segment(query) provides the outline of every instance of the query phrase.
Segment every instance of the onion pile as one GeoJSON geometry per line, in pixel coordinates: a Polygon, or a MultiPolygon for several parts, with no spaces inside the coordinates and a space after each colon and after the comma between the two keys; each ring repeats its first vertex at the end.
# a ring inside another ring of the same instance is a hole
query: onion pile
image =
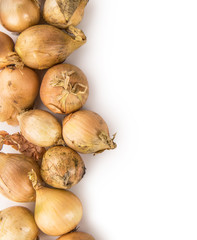
{"type": "Polygon", "coordinates": [[[59,64],[49,69],[46,73],[43,79],[40,90],[40,95],[41,99],[45,106],[47,106],[52,112],[57,113],[65,113],[67,114],[75,111],[81,108],[85,103],[88,97],[89,91],[88,83],[86,77],[82,71],[74,65],[68,64],[59,64]]]}
{"type": "Polygon", "coordinates": [[[11,69],[7,68],[3,69],[0,73],[0,94],[1,92],[0,99],[0,122],[7,121],[8,124],[13,125],[18,125],[17,115],[23,111],[32,107],[37,96],[39,89],[39,80],[37,74],[32,70],[26,67],[22,69],[11,69]]]}
{"type": "Polygon", "coordinates": [[[41,182],[39,167],[35,161],[35,160],[29,157],[25,156],[21,154],[8,154],[0,153],[0,193],[1,193],[8,198],[13,201],[20,202],[30,202],[35,201],[35,191],[32,186],[31,182],[29,180],[28,176],[28,172],[32,170],[32,169],[36,172],[38,179],[39,182],[41,182]]]}
{"type": "Polygon", "coordinates": [[[15,49],[18,54],[21,58],[24,64],[32,68],[39,69],[45,69],[62,62],[75,50],[81,46],[86,42],[86,38],[83,32],[75,27],[71,26],[67,29],[67,32],[64,32],[57,28],[49,25],[37,25],[27,29],[20,34],[15,45],[15,49]]]}
{"type": "Polygon", "coordinates": [[[1,0],[0,5],[0,19],[3,26],[8,30],[14,32],[21,32],[27,28],[34,25],[38,23],[40,19],[40,12],[39,1],[37,0],[1,0]]]}
{"type": "Polygon", "coordinates": [[[36,240],[38,235],[38,227],[37,227],[34,219],[32,214],[27,208],[18,206],[14,206],[16,207],[10,207],[0,211],[0,239],[3,240],[36,240]]]}
{"type": "Polygon", "coordinates": [[[70,0],[46,0],[44,5],[43,14],[45,20],[50,24],[60,28],[66,28],[71,25],[75,25],[74,26],[78,25],[81,21],[83,17],[84,13],[84,9],[88,2],[88,0],[74,0],[76,1],[70,0]]]}

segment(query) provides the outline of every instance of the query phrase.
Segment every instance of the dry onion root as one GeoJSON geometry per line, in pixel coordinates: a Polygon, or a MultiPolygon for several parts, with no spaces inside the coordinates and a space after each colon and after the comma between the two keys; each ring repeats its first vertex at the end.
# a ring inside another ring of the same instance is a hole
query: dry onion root
{"type": "Polygon", "coordinates": [[[69,147],[81,153],[98,153],[103,151],[107,149],[112,149],[116,148],[116,144],[113,142],[114,136],[111,140],[109,133],[108,127],[104,120],[96,113],[91,111],[85,110],[81,110],[74,113],[72,113],[65,118],[63,122],[63,136],[64,140],[69,147]]]}
{"type": "Polygon", "coordinates": [[[23,64],[19,56],[14,52],[13,51],[14,47],[14,43],[12,39],[6,34],[2,32],[0,32],[0,47],[1,45],[0,52],[0,69],[1,69],[7,66],[13,66],[13,65],[17,68],[23,68],[23,64]]]}
{"type": "Polygon", "coordinates": [[[39,80],[37,74],[32,70],[26,67],[22,69],[11,69],[7,68],[3,69],[0,73],[0,93],[1,91],[0,100],[0,122],[7,121],[8,124],[13,125],[18,125],[17,115],[23,111],[32,107],[37,96],[39,89],[39,80]]]}
{"type": "Polygon", "coordinates": [[[88,2],[88,0],[74,0],[76,1],[70,0],[46,0],[44,5],[43,14],[45,20],[50,24],[60,28],[66,28],[71,25],[75,25],[74,26],[78,25],[81,21],[83,17],[84,13],[84,9],[88,2]]]}
{"type": "Polygon", "coordinates": [[[55,236],[64,234],[69,232],[75,228],[81,220],[83,211],[81,201],[71,192],[66,190],[54,189],[44,187],[37,182],[37,177],[34,171],[29,172],[29,177],[36,191],[35,219],[37,225],[41,231],[49,235],[55,236]]]}
{"type": "Polygon", "coordinates": [[[10,207],[0,211],[0,239],[3,240],[36,240],[38,235],[38,228],[36,225],[35,221],[31,212],[27,208],[19,206],[13,206],[15,207],[10,207]]]}
{"type": "Polygon", "coordinates": [[[52,186],[56,188],[67,189],[71,188],[72,186],[76,184],[81,180],[85,173],[85,166],[83,161],[79,154],[77,153],[73,150],[67,147],[61,146],[55,146],[46,151],[46,153],[44,154],[41,166],[41,175],[43,179],[47,184],[52,186]]]}
{"type": "Polygon", "coordinates": [[[14,32],[21,32],[29,27],[34,25],[38,23],[40,19],[40,10],[39,1],[37,0],[22,0],[18,1],[14,0],[1,0],[0,5],[0,19],[3,26],[8,30],[14,32]]]}
{"type": "Polygon", "coordinates": [[[64,235],[57,239],[58,240],[96,240],[93,238],[94,237],[86,233],[82,232],[74,232],[64,235]]]}
{"type": "Polygon", "coordinates": [[[19,124],[22,135],[30,142],[38,146],[43,147],[50,147],[50,146],[63,143],[62,136],[62,128],[60,124],[54,116],[48,112],[43,110],[35,109],[36,110],[32,110],[24,112],[19,115],[18,116],[19,124]]]}
{"type": "Polygon", "coordinates": [[[89,88],[88,83],[86,77],[82,71],[74,65],[68,64],[59,64],[49,69],[46,73],[43,79],[40,90],[40,95],[41,99],[45,106],[47,106],[52,112],[57,113],[63,113],[67,114],[75,111],[81,108],[85,103],[88,97],[89,93],[89,88]]]}
{"type": "Polygon", "coordinates": [[[75,50],[82,46],[86,41],[86,37],[82,31],[72,26],[67,29],[67,32],[63,32],[63,31],[53,26],[47,25],[37,25],[27,29],[20,34],[15,45],[15,49],[18,54],[21,58],[24,64],[32,68],[39,69],[45,69],[62,62],[75,50]]]}
{"type": "Polygon", "coordinates": [[[31,182],[29,180],[28,176],[28,172],[34,169],[38,177],[38,180],[41,181],[41,178],[39,172],[40,172],[39,167],[33,158],[27,157],[22,154],[10,154],[0,153],[0,193],[4,195],[6,197],[13,201],[20,202],[30,202],[35,201],[35,191],[32,186],[31,182]]]}

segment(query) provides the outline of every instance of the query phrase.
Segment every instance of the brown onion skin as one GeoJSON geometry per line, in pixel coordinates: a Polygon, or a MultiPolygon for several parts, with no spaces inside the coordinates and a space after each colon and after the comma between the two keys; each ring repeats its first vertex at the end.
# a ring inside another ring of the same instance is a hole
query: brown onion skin
{"type": "Polygon", "coordinates": [[[0,50],[0,58],[2,58],[6,57],[9,53],[13,51],[14,47],[14,43],[12,39],[6,34],[2,32],[0,32],[0,47],[1,45],[0,50]]]}
{"type": "Polygon", "coordinates": [[[89,93],[89,88],[86,76],[79,68],[73,65],[69,64],[60,64],[55,66],[54,66],[47,71],[42,81],[40,92],[40,96],[42,101],[45,106],[49,108],[52,112],[61,114],[63,113],[68,114],[77,110],[81,108],[85,103],[88,97],[89,93]],[[55,86],[52,84],[58,81],[56,80],[61,80],[64,85],[66,81],[66,78],[70,72],[73,73],[69,77],[69,86],[66,87],[62,86],[55,86]],[[75,92],[72,90],[74,86],[78,86],[75,92]],[[71,86],[71,89],[68,88],[71,86]]]}
{"type": "Polygon", "coordinates": [[[37,4],[36,1],[32,0],[1,0],[0,7],[0,17],[2,25],[8,30],[14,32],[21,32],[29,27],[34,25],[38,23],[40,19],[40,9],[37,4]]]}
{"type": "Polygon", "coordinates": [[[103,151],[107,149],[112,149],[116,148],[116,144],[113,142],[113,138],[110,140],[108,126],[101,116],[94,112],[87,110],[80,110],[70,114],[63,120],[63,138],[67,145],[71,148],[78,152],[83,153],[98,153],[103,151]]]}
{"type": "Polygon", "coordinates": [[[25,65],[35,69],[45,69],[51,67],[56,64],[63,62],[72,52],[81,46],[86,42],[86,38],[84,33],[82,37],[74,37],[53,26],[47,25],[37,25],[29,28],[22,32],[19,36],[16,42],[15,49],[18,54],[21,58],[25,65]]]}
{"type": "Polygon", "coordinates": [[[41,175],[43,179],[47,184],[56,188],[64,189],[68,189],[79,182],[81,180],[85,173],[85,166],[83,161],[79,154],[77,153],[73,150],[67,147],[61,146],[56,146],[47,150],[43,157],[41,167],[41,175]]]}
{"type": "Polygon", "coordinates": [[[36,163],[34,159],[26,156],[22,154],[10,154],[0,153],[0,192],[6,197],[13,201],[18,202],[31,202],[35,201],[36,193],[28,177],[28,172],[30,172],[33,168],[36,173],[39,181],[41,182],[40,171],[38,164],[36,163]]]}
{"type": "Polygon", "coordinates": [[[38,94],[40,83],[37,74],[29,68],[25,67],[22,69],[11,69],[7,68],[3,69],[0,73],[0,90],[1,94],[0,101],[0,121],[7,121],[11,125],[18,125],[17,114],[24,110],[32,107],[36,98],[38,94]]]}
{"type": "Polygon", "coordinates": [[[86,233],[82,232],[71,232],[73,233],[69,233],[58,238],[57,240],[95,240],[95,238],[92,238],[94,237],[86,233]]]}

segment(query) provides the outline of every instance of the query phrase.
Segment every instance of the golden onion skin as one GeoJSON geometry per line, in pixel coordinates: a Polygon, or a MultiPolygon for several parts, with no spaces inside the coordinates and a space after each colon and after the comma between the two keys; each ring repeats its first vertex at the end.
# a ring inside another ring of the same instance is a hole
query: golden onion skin
{"type": "Polygon", "coordinates": [[[62,129],[61,125],[53,115],[46,111],[38,109],[34,109],[34,110],[27,111],[22,113],[17,117],[19,121],[19,125],[21,130],[22,135],[30,142],[38,146],[43,147],[49,147],[53,145],[58,144],[60,140],[61,142],[62,136],[62,132],[61,134],[62,129]]]}
{"type": "Polygon", "coordinates": [[[83,211],[81,202],[74,194],[66,190],[54,189],[42,187],[38,189],[37,188],[36,193],[35,219],[36,223],[40,230],[47,234],[52,236],[56,236],[64,234],[69,232],[75,228],[81,220],[83,211]]]}
{"type": "Polygon", "coordinates": [[[39,166],[37,164],[34,159],[23,155],[24,154],[10,154],[0,153],[0,193],[11,200],[17,202],[31,202],[35,201],[35,198],[36,194],[34,189],[28,177],[28,172],[32,170],[33,168],[36,173],[39,181],[41,181],[40,172],[39,166]]]}
{"type": "Polygon", "coordinates": [[[71,232],[73,233],[69,233],[65,235],[64,235],[57,239],[58,240],[95,240],[95,238],[92,238],[94,237],[86,233],[82,232],[71,232]]]}
{"type": "Polygon", "coordinates": [[[14,32],[21,32],[29,27],[34,25],[38,23],[40,19],[40,8],[37,0],[1,0],[0,7],[0,19],[3,26],[8,30],[14,32]]]}
{"type": "Polygon", "coordinates": [[[39,69],[45,69],[62,62],[75,50],[81,46],[86,42],[86,38],[82,31],[71,26],[67,31],[70,31],[71,35],[53,26],[47,25],[37,25],[27,29],[20,34],[16,42],[15,49],[18,54],[26,65],[32,68],[39,69]]]}
{"type": "Polygon", "coordinates": [[[10,207],[0,211],[0,239],[3,240],[36,240],[38,235],[38,228],[36,225],[35,221],[31,212],[27,208],[19,206],[13,206],[15,207],[10,207]]]}
{"type": "Polygon", "coordinates": [[[96,153],[101,152],[107,149],[112,149],[116,148],[116,144],[112,141],[114,140],[109,137],[109,132],[108,127],[105,121],[96,113],[91,111],[85,110],[79,110],[78,112],[72,113],[66,117],[63,121],[63,138],[67,145],[71,148],[81,153],[96,153]]]}
{"type": "Polygon", "coordinates": [[[85,166],[83,161],[79,154],[77,153],[73,150],[67,147],[61,146],[56,146],[47,150],[43,157],[41,167],[41,175],[43,179],[47,184],[56,188],[64,189],[68,189],[79,182],[81,180],[85,173],[85,166]]]}
{"type": "Polygon", "coordinates": [[[74,0],[76,1],[70,0],[46,0],[44,5],[43,14],[45,21],[52,25],[53,25],[60,28],[66,28],[71,25],[75,26],[79,24],[81,21],[83,17],[84,13],[84,9],[88,2],[88,0],[74,0]]]}
{"type": "Polygon", "coordinates": [[[73,65],[69,64],[59,64],[54,66],[47,71],[42,81],[40,91],[40,95],[41,99],[45,106],[49,108],[52,112],[57,113],[63,113],[68,114],[77,110],[81,108],[85,103],[88,97],[89,93],[89,88],[86,76],[79,68],[73,65]]]}
{"type": "Polygon", "coordinates": [[[3,69],[0,73],[0,90],[1,94],[0,99],[0,121],[7,121],[8,124],[13,125],[18,125],[17,114],[27,109],[32,107],[36,98],[38,94],[39,88],[40,83],[37,75],[32,69],[25,67],[22,69],[11,69],[7,68],[3,69]]]}
{"type": "Polygon", "coordinates": [[[0,59],[6,57],[9,53],[13,51],[14,47],[14,43],[12,39],[6,34],[2,32],[0,32],[0,47],[1,45],[0,52],[0,59]]]}

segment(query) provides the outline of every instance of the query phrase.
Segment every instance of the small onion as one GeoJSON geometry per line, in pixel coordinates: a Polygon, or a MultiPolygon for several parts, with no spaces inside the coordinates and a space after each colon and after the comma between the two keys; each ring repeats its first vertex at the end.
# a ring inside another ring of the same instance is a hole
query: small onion
{"type": "Polygon", "coordinates": [[[32,68],[39,69],[45,69],[62,62],[75,50],[81,46],[86,42],[86,38],[83,32],[75,27],[71,26],[67,29],[67,33],[53,26],[47,25],[37,25],[27,29],[19,35],[15,47],[16,51],[26,65],[32,68]]]}
{"type": "Polygon", "coordinates": [[[96,240],[93,238],[94,237],[86,233],[82,232],[74,232],[64,235],[57,239],[58,240],[96,240]]]}
{"type": "Polygon", "coordinates": [[[40,9],[38,0],[1,0],[0,7],[0,17],[2,25],[8,30],[14,32],[21,32],[27,28],[34,25],[38,23],[40,19],[40,9]]]}
{"type": "Polygon", "coordinates": [[[67,189],[71,188],[72,186],[76,184],[81,180],[85,173],[85,166],[83,161],[79,154],[77,153],[73,150],[67,147],[61,146],[55,146],[46,151],[46,153],[44,154],[41,166],[41,175],[43,179],[47,184],[52,186],[56,188],[67,189]]]}
{"type": "Polygon", "coordinates": [[[8,124],[13,125],[18,125],[17,115],[25,109],[31,108],[37,96],[39,89],[39,80],[37,74],[32,70],[26,67],[22,69],[11,69],[7,68],[3,69],[0,73],[0,93],[1,91],[0,100],[0,122],[7,121],[8,124]]]}
{"type": "Polygon", "coordinates": [[[43,232],[49,235],[55,236],[64,234],[69,232],[75,228],[81,220],[83,211],[81,202],[72,192],[65,190],[47,188],[42,186],[38,184],[36,175],[34,171],[29,172],[29,176],[36,191],[35,219],[38,226],[43,232]]]}
{"type": "Polygon", "coordinates": [[[74,113],[72,113],[65,118],[63,122],[63,136],[64,140],[69,147],[81,153],[98,153],[103,151],[107,149],[112,149],[116,148],[116,144],[113,142],[114,136],[111,140],[109,133],[108,127],[104,120],[96,113],[91,111],[85,110],[81,110],[74,113]]]}
{"type": "Polygon", "coordinates": [[[37,227],[34,219],[32,214],[29,209],[19,206],[13,206],[15,207],[10,207],[0,211],[0,239],[3,240],[36,240],[38,235],[38,227],[37,227]]]}
{"type": "Polygon", "coordinates": [[[46,73],[43,79],[40,90],[40,95],[41,99],[45,106],[47,106],[52,112],[57,113],[65,113],[67,114],[75,111],[81,108],[85,103],[88,97],[89,91],[88,83],[86,77],[82,71],[74,65],[66,64],[59,64],[49,69],[46,73]]]}
{"type": "Polygon", "coordinates": [[[13,201],[20,202],[30,202],[35,201],[35,191],[28,177],[28,172],[34,169],[38,177],[38,180],[41,181],[41,178],[39,172],[40,172],[39,167],[33,158],[28,157],[21,154],[10,154],[0,153],[0,193],[1,193],[6,197],[13,201]]]}
{"type": "Polygon", "coordinates": [[[35,109],[36,110],[32,110],[21,113],[18,117],[20,129],[23,136],[30,142],[38,146],[43,147],[48,147],[57,144],[61,144],[62,142],[62,132],[61,134],[62,129],[60,124],[54,116],[48,112],[43,110],[35,109]]]}
{"type": "Polygon", "coordinates": [[[43,14],[45,20],[50,24],[56,26],[60,28],[66,28],[70,25],[74,25],[74,26],[78,25],[81,21],[83,17],[84,13],[84,9],[88,2],[88,0],[74,0],[76,1],[70,0],[46,0],[44,5],[43,14]]]}
{"type": "Polygon", "coordinates": [[[12,39],[6,34],[2,32],[0,32],[0,47],[1,45],[0,52],[0,69],[1,69],[5,67],[10,65],[14,65],[18,68],[22,68],[23,66],[23,64],[19,56],[14,52],[13,51],[14,47],[14,43],[12,39]]]}

